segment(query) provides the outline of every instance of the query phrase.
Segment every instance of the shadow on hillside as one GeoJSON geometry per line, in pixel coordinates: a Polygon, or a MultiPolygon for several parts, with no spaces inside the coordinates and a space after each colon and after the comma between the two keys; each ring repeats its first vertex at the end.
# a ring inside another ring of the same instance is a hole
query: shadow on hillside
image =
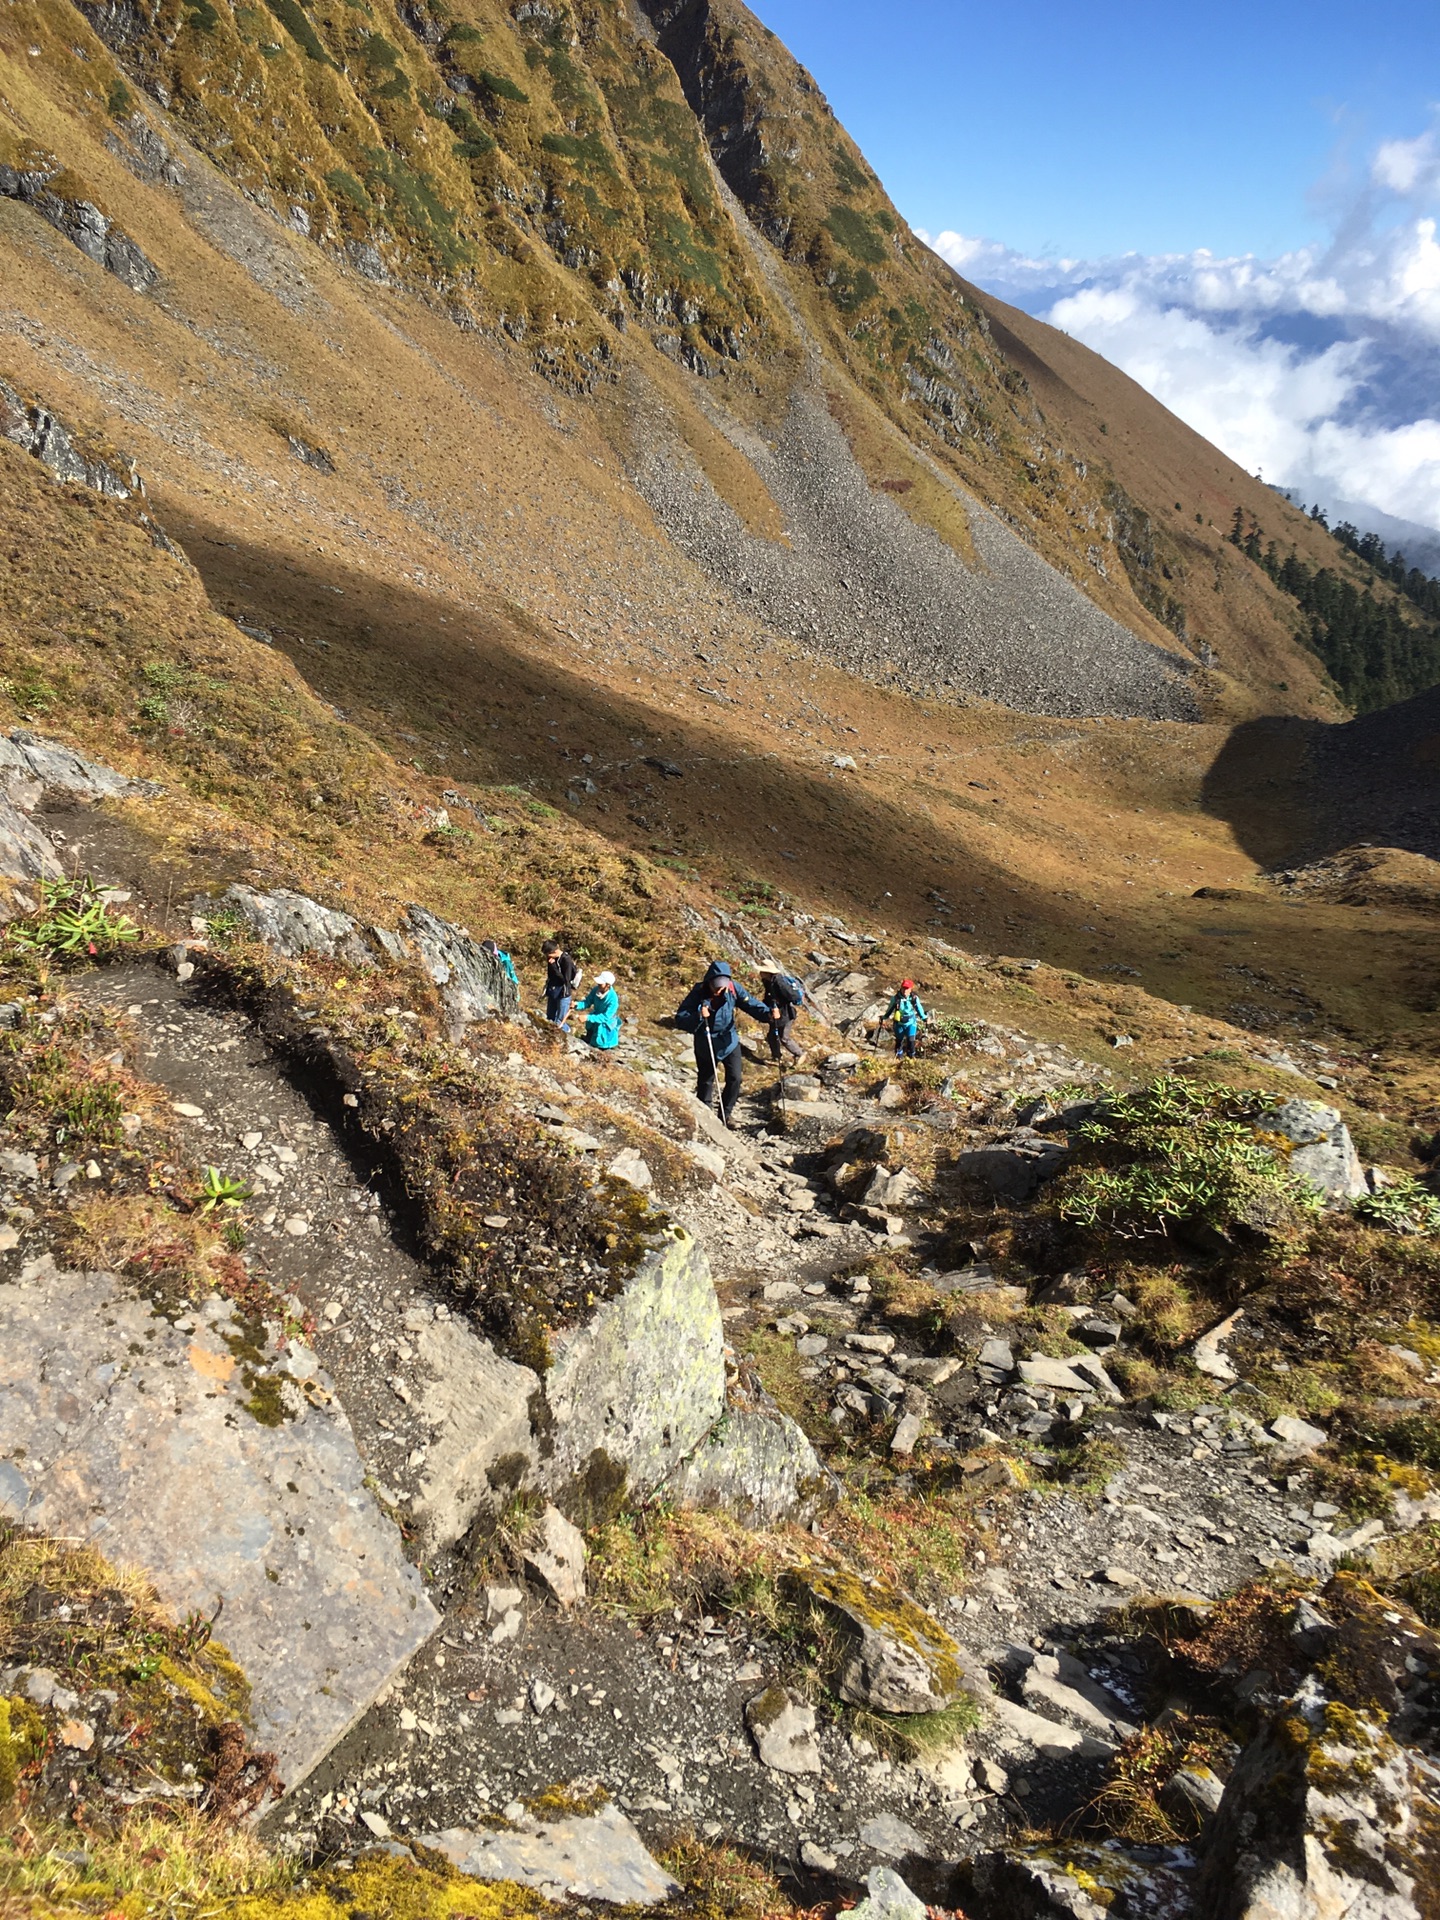
{"type": "MultiPolygon", "coordinates": [[[[317,556],[270,552],[167,505],[166,524],[182,539],[217,610],[268,630],[318,695],[366,728],[387,750],[431,775],[466,786],[520,783],[624,850],[728,861],[741,874],[823,897],[832,911],[877,919],[897,930],[923,928],[932,911],[923,896],[938,885],[975,921],[981,942],[1078,966],[1093,943],[1080,932],[1086,910],[1077,899],[1052,895],[979,856],[921,805],[886,799],[829,769],[766,751],[746,725],[747,700],[720,708],[693,690],[691,672],[673,682],[680,701],[673,714],[596,677],[590,654],[563,645],[516,609],[476,611],[317,556]],[[564,797],[593,777],[598,791],[571,808],[564,797]],[[986,890],[1001,907],[976,904],[986,890]]],[[[851,744],[840,734],[804,748],[816,761],[851,744]]],[[[678,671],[673,662],[645,677],[661,686],[678,671]]],[[[758,677],[751,698],[758,709],[768,697],[758,677]]]]}
{"type": "MultiPolygon", "coordinates": [[[[179,501],[160,504],[167,526],[184,541],[217,610],[268,629],[311,687],[404,764],[462,789],[521,785],[609,843],[680,868],[694,861],[722,889],[756,883],[799,894],[809,907],[918,940],[956,928],[965,948],[1041,959],[1081,975],[1143,977],[1147,992],[1176,1001],[1232,1008],[1238,975],[1231,940],[1246,938],[1246,1007],[1269,992],[1267,969],[1291,964],[1295,931],[1290,909],[1255,898],[1246,926],[1210,940],[1212,909],[1171,892],[1121,892],[1125,868],[1088,880],[1089,854],[1061,821],[1046,823],[1024,795],[946,789],[938,813],[923,783],[900,772],[889,792],[832,770],[828,756],[852,746],[842,733],[792,734],[793,748],[768,752],[747,716],[770,701],[770,678],[736,662],[729,671],[730,705],[718,706],[698,692],[685,647],[654,657],[644,697],[597,675],[599,659],[496,598],[482,611],[325,556],[231,542],[227,526],[196,521],[179,501]],[[993,840],[982,821],[1014,835],[1016,866],[981,849],[993,840]],[[954,920],[938,921],[929,896],[937,888],[956,906],[954,920]]],[[[1285,721],[1237,729],[1212,775],[1207,802],[1260,860],[1293,861],[1299,836],[1287,823],[1308,792],[1307,755],[1316,727],[1285,721]]],[[[1346,930],[1330,930],[1324,962],[1306,986],[1341,1003],[1364,959],[1346,930]]],[[[522,895],[516,905],[533,919],[558,913],[553,898],[522,895]]],[[[1294,1011],[1285,985],[1274,987],[1274,1019],[1294,1011]]]]}
{"type": "Polygon", "coordinates": [[[1205,778],[1202,800],[1207,811],[1229,823],[1247,854],[1266,868],[1300,864],[1360,843],[1388,846],[1440,860],[1440,690],[1440,686],[1406,701],[1337,726],[1300,718],[1266,717],[1234,728],[1205,778]]]}

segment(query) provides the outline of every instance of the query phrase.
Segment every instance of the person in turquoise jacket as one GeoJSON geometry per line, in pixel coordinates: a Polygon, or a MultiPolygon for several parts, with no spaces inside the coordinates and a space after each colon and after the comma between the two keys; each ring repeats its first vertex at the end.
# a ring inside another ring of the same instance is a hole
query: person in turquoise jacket
{"type": "Polygon", "coordinates": [[[497,960],[511,984],[515,986],[518,994],[520,984],[512,957],[508,951],[501,947],[496,939],[488,937],[481,941],[481,948],[497,960]]]}
{"type": "Polygon", "coordinates": [[[928,1015],[912,980],[904,980],[895,994],[884,1016],[893,1022],[896,1056],[914,1058],[916,1054],[919,1030],[928,1020],[928,1015]]]}
{"type": "Polygon", "coordinates": [[[585,1017],[585,1036],[588,1043],[599,1051],[612,1050],[618,1046],[621,1022],[614,972],[606,971],[600,973],[578,1010],[585,1017]]]}

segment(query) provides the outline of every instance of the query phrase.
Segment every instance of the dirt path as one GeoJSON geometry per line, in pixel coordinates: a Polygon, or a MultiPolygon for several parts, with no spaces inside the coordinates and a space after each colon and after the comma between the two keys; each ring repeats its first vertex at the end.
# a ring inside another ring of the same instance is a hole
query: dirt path
{"type": "Polygon", "coordinates": [[[274,1059],[245,1015],[205,1005],[195,990],[158,965],[114,966],[77,982],[77,997],[128,1011],[145,1039],[139,1066],[171,1097],[181,1138],[197,1163],[246,1182],[256,1196],[246,1208],[246,1262],[282,1296],[292,1296],[315,1323],[313,1346],[341,1399],[378,1494],[392,1507],[413,1492],[429,1428],[391,1383],[402,1381],[416,1401],[424,1381],[404,1382],[413,1358],[411,1317],[450,1312],[443,1290],[404,1244],[403,1228],[385,1207],[369,1167],[351,1159],[329,1125],[274,1059]]]}

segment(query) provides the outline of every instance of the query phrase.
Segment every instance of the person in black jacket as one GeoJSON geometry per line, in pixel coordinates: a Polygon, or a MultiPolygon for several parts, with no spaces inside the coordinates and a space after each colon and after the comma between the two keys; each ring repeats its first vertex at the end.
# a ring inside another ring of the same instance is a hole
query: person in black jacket
{"type": "Polygon", "coordinates": [[[787,1052],[797,1061],[803,1058],[803,1050],[790,1039],[790,1030],[805,1000],[804,986],[797,980],[778,970],[764,972],[761,977],[762,995],[769,1010],[769,1026],[768,1037],[771,1057],[778,1064],[782,1059],[782,1051],[787,1052]]]}
{"type": "Polygon", "coordinates": [[[740,1008],[768,1027],[771,1013],[765,1003],[735,984],[729,963],[714,961],[702,981],[692,988],[676,1014],[676,1025],[693,1035],[697,1073],[696,1098],[708,1107],[715,1097],[717,1070],[723,1068],[725,1082],[721,1114],[727,1128],[742,1088],[743,1061],[736,1015],[740,1008]]]}
{"type": "Polygon", "coordinates": [[[580,968],[558,939],[545,942],[544,953],[546,964],[546,1018],[563,1032],[568,1032],[568,1018],[575,993],[582,977],[580,968]]]}

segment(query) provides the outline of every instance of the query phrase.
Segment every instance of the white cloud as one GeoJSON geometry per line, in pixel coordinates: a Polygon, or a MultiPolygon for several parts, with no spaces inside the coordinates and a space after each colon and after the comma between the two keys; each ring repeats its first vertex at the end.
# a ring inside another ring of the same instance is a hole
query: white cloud
{"type": "Polygon", "coordinates": [[[1097,260],[1031,258],[992,241],[952,232],[920,236],[969,279],[1072,334],[1118,365],[1242,465],[1311,499],[1350,501],[1440,532],[1440,129],[1414,139],[1386,141],[1373,154],[1365,181],[1341,207],[1329,242],[1270,260],[1197,253],[1166,256],[1128,255],[1097,260]]]}

